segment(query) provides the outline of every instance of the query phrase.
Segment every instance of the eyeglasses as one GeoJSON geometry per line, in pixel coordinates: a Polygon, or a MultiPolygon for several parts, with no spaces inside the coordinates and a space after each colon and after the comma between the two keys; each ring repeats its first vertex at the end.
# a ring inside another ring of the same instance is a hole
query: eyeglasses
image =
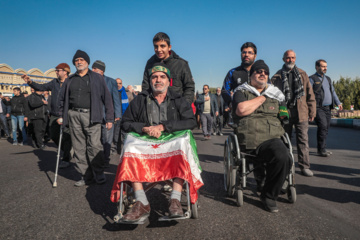
{"type": "Polygon", "coordinates": [[[254,55],[254,52],[248,51],[242,51],[241,53],[244,55],[249,54],[250,55],[254,55]]]}
{"type": "Polygon", "coordinates": [[[260,74],[264,73],[265,75],[269,75],[269,72],[264,70],[256,70],[257,75],[258,74],[260,74]]]}
{"type": "Polygon", "coordinates": [[[65,71],[63,69],[56,69],[55,72],[65,71]]]}

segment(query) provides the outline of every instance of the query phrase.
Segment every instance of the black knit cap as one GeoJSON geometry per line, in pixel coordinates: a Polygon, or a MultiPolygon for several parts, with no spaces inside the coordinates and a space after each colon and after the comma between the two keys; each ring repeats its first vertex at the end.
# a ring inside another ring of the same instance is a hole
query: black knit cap
{"type": "Polygon", "coordinates": [[[74,56],[72,61],[74,66],[75,64],[75,59],[79,58],[83,58],[90,66],[90,58],[87,53],[81,50],[77,50],[77,51],[74,56]]]}
{"type": "Polygon", "coordinates": [[[104,73],[105,71],[105,67],[106,69],[105,63],[99,60],[97,60],[93,63],[92,68],[96,68],[102,70],[104,73]]]}
{"type": "Polygon", "coordinates": [[[250,70],[250,76],[257,70],[263,69],[269,73],[270,76],[270,73],[268,65],[267,66],[263,60],[258,60],[254,62],[250,70]]]}

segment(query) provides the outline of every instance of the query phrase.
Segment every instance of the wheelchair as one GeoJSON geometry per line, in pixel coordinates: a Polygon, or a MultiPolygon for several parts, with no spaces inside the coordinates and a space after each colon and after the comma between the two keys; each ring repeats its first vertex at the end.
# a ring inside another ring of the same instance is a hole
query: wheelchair
{"type": "MultiPolygon", "coordinates": [[[[122,219],[126,213],[132,206],[135,202],[134,193],[133,195],[133,190],[130,185],[126,182],[121,182],[120,189],[120,198],[118,204],[118,212],[113,219],[115,223],[130,224],[145,224],[147,217],[145,217],[136,222],[132,223],[123,222],[122,219]]],[[[167,216],[163,216],[158,219],[160,221],[173,221],[192,218],[195,219],[199,218],[198,211],[198,200],[193,204],[191,203],[190,198],[190,187],[188,182],[184,180],[184,184],[186,188],[183,188],[182,195],[186,195],[187,204],[187,208],[185,212],[183,217],[171,218],[167,216]]],[[[148,184],[144,187],[144,191],[147,192],[161,182],[153,182],[148,184]]],[[[164,182],[172,187],[172,181],[168,180],[164,182]]]]}
{"type": "MultiPolygon", "coordinates": [[[[224,153],[224,186],[228,196],[232,198],[235,194],[236,202],[238,207],[243,206],[244,203],[243,198],[243,192],[247,185],[247,179],[249,174],[253,172],[255,168],[254,166],[250,166],[252,161],[256,160],[256,155],[249,154],[244,151],[242,152],[238,143],[238,139],[236,134],[231,133],[229,137],[225,140],[224,153]]],[[[287,194],[288,200],[291,204],[296,202],[296,191],[295,184],[294,180],[295,170],[294,158],[292,152],[292,147],[291,142],[286,132],[282,137],[282,140],[288,149],[290,154],[291,158],[290,170],[283,185],[281,192],[287,194]]]]}

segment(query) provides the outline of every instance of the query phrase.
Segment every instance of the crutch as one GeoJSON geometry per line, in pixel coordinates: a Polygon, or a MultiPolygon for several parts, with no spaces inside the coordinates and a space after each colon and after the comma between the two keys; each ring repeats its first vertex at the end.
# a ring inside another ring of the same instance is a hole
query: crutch
{"type": "Polygon", "coordinates": [[[61,144],[62,140],[63,130],[62,126],[60,126],[60,134],[58,148],[57,156],[57,160],[55,174],[55,178],[53,184],[53,188],[56,188],[57,186],[57,181],[58,171],[59,163],[61,148],[61,144]]]}

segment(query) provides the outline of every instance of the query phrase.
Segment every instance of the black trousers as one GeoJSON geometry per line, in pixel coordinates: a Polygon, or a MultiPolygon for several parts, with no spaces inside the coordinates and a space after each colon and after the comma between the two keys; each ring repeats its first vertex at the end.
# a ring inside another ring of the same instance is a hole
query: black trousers
{"type": "Polygon", "coordinates": [[[46,123],[44,119],[31,119],[31,122],[33,126],[33,139],[35,142],[37,147],[41,147],[43,144],[43,140],[45,127],[46,123]]]}
{"type": "Polygon", "coordinates": [[[326,139],[328,134],[328,130],[330,126],[331,116],[331,111],[330,106],[324,106],[322,107],[317,107],[317,109],[315,121],[318,127],[317,130],[317,148],[319,152],[325,151],[326,147],[326,139]]]}
{"type": "MultiPolygon", "coordinates": [[[[71,152],[72,145],[69,128],[64,128],[63,133],[61,147],[62,152],[63,150],[63,157],[62,161],[64,161],[69,162],[71,159],[71,155],[70,150],[71,152]]],[[[54,116],[51,116],[49,125],[50,131],[50,136],[51,138],[58,147],[59,144],[60,130],[60,126],[57,122],[58,117],[54,116]]]]}
{"type": "Polygon", "coordinates": [[[289,171],[290,162],[291,160],[288,148],[284,144],[281,139],[272,139],[262,143],[256,150],[256,153],[258,157],[256,161],[258,162],[265,163],[266,175],[265,184],[262,191],[261,196],[276,200],[281,190],[283,184],[289,171]]]}

